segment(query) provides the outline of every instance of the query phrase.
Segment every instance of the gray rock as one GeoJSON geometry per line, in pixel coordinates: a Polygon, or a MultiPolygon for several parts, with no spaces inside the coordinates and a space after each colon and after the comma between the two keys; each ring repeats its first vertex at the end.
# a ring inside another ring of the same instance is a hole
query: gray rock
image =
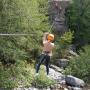
{"type": "Polygon", "coordinates": [[[28,90],[40,90],[38,89],[33,87],[29,87],[31,88],[28,88],[28,90]]]}
{"type": "Polygon", "coordinates": [[[79,55],[75,52],[71,50],[70,49],[69,53],[74,56],[78,57],[79,55]]]}
{"type": "Polygon", "coordinates": [[[49,72],[50,70],[49,74],[51,78],[55,80],[57,84],[64,84],[65,86],[66,82],[65,79],[65,75],[61,74],[61,73],[54,70],[55,69],[50,68],[49,72]]]}
{"type": "Polygon", "coordinates": [[[54,31],[55,32],[58,34],[62,34],[61,35],[66,31],[67,31],[67,27],[66,18],[65,19],[66,15],[65,17],[66,9],[69,5],[69,0],[49,0],[49,19],[51,24],[54,31]]]}
{"type": "Polygon", "coordinates": [[[82,88],[76,87],[72,87],[72,90],[82,90],[82,88]]]}
{"type": "Polygon", "coordinates": [[[68,89],[71,90],[83,90],[83,89],[78,87],[74,87],[68,86],[68,89]]]}
{"type": "Polygon", "coordinates": [[[49,70],[49,74],[51,77],[52,78],[56,80],[57,79],[62,76],[64,76],[62,74],[58,72],[51,68],[49,70]]]}
{"type": "MultiPolygon", "coordinates": [[[[28,88],[14,88],[14,90],[41,90],[43,89],[33,88],[35,87],[30,87],[28,88]]],[[[45,89],[44,88],[44,90],[45,90],[45,89]]],[[[48,88],[48,90],[49,90],[49,89],[48,88]]]]}
{"type": "Polygon", "coordinates": [[[61,73],[63,70],[62,68],[61,70],[61,68],[54,65],[50,65],[50,68],[54,69],[56,71],[61,73]]]}
{"type": "Polygon", "coordinates": [[[60,67],[64,68],[68,65],[69,61],[70,60],[64,59],[57,59],[56,62],[56,64],[60,67]]]}
{"type": "Polygon", "coordinates": [[[70,89],[64,88],[64,90],[68,90],[70,89]]]}
{"type": "Polygon", "coordinates": [[[78,78],[71,75],[67,75],[65,78],[66,84],[71,86],[80,87],[84,87],[85,86],[85,82],[82,80],[78,78]]]}

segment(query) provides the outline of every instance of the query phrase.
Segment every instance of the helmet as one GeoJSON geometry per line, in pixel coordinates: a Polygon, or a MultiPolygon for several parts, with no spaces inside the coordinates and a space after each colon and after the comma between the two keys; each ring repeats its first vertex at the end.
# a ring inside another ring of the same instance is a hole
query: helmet
{"type": "Polygon", "coordinates": [[[53,41],[54,39],[54,35],[52,34],[48,34],[47,38],[49,41],[53,41]]]}

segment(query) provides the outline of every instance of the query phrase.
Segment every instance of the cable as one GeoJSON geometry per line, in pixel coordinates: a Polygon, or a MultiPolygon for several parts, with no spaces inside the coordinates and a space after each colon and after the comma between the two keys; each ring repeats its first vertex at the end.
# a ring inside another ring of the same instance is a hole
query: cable
{"type": "Polygon", "coordinates": [[[16,33],[12,34],[1,34],[0,32],[0,36],[27,36],[32,35],[37,33],[25,34],[14,34],[16,33]]]}

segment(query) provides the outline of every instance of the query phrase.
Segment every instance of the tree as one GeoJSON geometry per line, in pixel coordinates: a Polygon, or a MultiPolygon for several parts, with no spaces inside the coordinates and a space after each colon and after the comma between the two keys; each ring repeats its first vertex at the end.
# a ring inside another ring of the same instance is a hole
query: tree
{"type": "Polygon", "coordinates": [[[89,25],[90,20],[89,22],[90,18],[90,7],[89,3],[90,5],[90,0],[73,0],[73,2],[68,9],[67,13],[68,21],[68,25],[71,30],[74,30],[75,34],[74,36],[75,36],[73,43],[78,45],[80,47],[85,44],[89,42],[90,42],[90,34],[89,36],[90,30],[89,31],[90,27],[90,23],[89,25]]]}
{"type": "Polygon", "coordinates": [[[70,62],[69,65],[65,70],[66,70],[66,74],[70,74],[82,79],[86,81],[84,82],[89,82],[90,84],[90,79],[89,81],[90,75],[90,45],[87,45],[83,47],[85,50],[85,52],[80,51],[80,56],[78,57],[73,58],[70,62]]]}
{"type": "Polygon", "coordinates": [[[34,77],[34,70],[33,65],[27,63],[29,62],[26,61],[31,61],[36,58],[32,58],[37,56],[38,49],[42,48],[41,47],[41,39],[43,32],[48,31],[50,31],[50,27],[48,21],[48,17],[46,14],[47,10],[46,6],[47,4],[46,0],[0,0],[0,33],[14,33],[19,34],[17,33],[30,34],[27,36],[0,36],[0,88],[9,88],[17,87],[22,84],[24,86],[30,86],[34,77]],[[20,82],[21,82],[21,84],[17,83],[20,82]]]}
{"type": "MultiPolygon", "coordinates": [[[[46,12],[47,12],[46,8],[45,8],[47,4],[46,5],[46,1],[43,1],[43,2],[40,0],[39,1],[35,0],[18,0],[20,1],[16,0],[0,0],[0,33],[22,33],[31,34],[28,36],[17,36],[19,37],[14,36],[10,37],[12,36],[1,36],[0,41],[1,42],[0,47],[1,47],[0,49],[2,53],[3,51],[4,56],[0,57],[2,58],[6,56],[5,55],[9,57],[10,57],[12,53],[12,55],[15,60],[20,59],[20,57],[25,58],[26,56],[26,58],[30,57],[30,50],[40,48],[41,44],[40,43],[43,32],[51,30],[50,29],[50,27],[48,23],[48,17],[46,16],[46,12]],[[10,56],[9,54],[10,52],[10,56]]],[[[7,61],[7,59],[4,60],[7,61]]]]}

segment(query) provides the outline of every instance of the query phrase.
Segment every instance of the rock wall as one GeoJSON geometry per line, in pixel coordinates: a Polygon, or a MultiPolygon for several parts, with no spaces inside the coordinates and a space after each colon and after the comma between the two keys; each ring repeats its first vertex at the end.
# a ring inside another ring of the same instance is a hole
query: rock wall
{"type": "Polygon", "coordinates": [[[67,23],[65,15],[66,14],[66,10],[69,4],[69,0],[49,0],[49,19],[50,23],[52,26],[54,32],[56,33],[63,34],[67,29],[67,23]]]}

